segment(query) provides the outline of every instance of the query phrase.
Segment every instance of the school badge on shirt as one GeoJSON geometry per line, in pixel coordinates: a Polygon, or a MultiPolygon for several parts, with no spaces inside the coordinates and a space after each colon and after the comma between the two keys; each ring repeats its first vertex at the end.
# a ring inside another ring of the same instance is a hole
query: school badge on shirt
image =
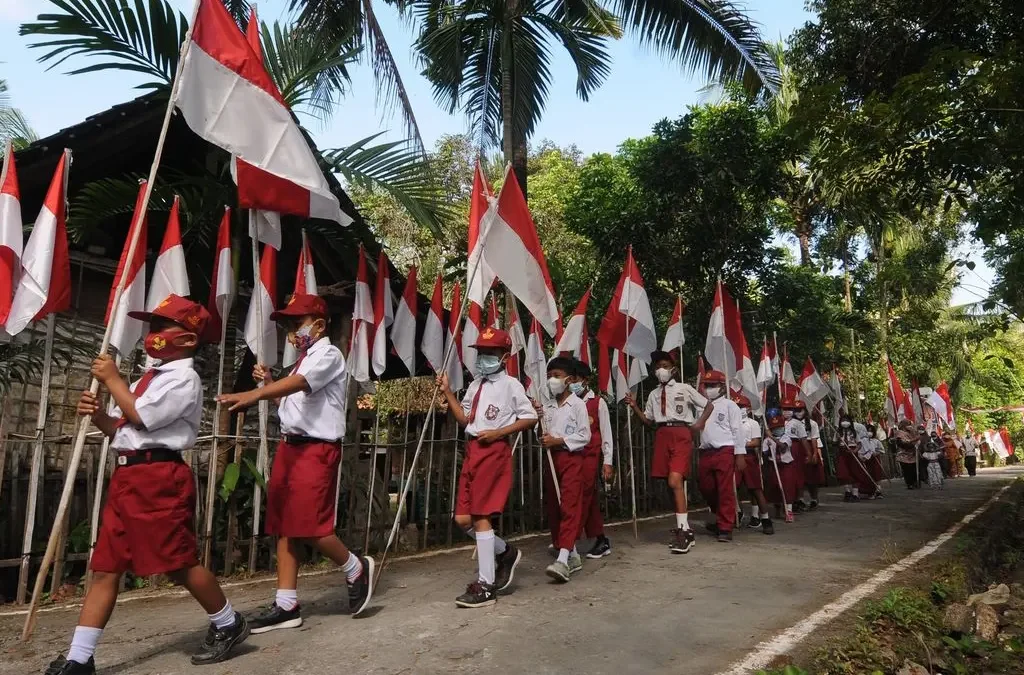
{"type": "Polygon", "coordinates": [[[485,412],[485,418],[489,421],[494,421],[497,417],[500,411],[498,407],[490,403],[485,412]]]}
{"type": "Polygon", "coordinates": [[[677,414],[682,414],[684,411],[684,405],[680,404],[677,404],[675,409],[677,414]]]}

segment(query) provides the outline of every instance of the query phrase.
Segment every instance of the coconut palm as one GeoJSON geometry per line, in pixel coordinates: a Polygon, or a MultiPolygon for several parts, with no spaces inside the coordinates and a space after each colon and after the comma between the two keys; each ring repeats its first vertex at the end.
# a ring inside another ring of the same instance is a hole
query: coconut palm
{"type": "Polygon", "coordinates": [[[19,149],[36,140],[37,136],[22,113],[11,104],[6,80],[0,79],[0,158],[5,151],[7,141],[11,140],[14,148],[19,149]]]}

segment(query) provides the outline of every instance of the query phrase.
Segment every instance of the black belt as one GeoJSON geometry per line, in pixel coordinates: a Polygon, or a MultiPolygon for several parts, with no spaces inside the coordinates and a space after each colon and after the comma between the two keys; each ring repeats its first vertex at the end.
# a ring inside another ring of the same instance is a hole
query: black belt
{"type": "Polygon", "coordinates": [[[152,448],[141,450],[118,450],[116,462],[118,466],[131,466],[141,464],[146,464],[164,462],[169,462],[184,463],[181,452],[165,448],[152,448]]]}
{"type": "Polygon", "coordinates": [[[333,444],[337,443],[337,440],[327,440],[304,435],[284,435],[284,439],[286,443],[293,445],[318,444],[321,443],[333,444]]]}
{"type": "Polygon", "coordinates": [[[671,428],[676,427],[683,427],[687,428],[691,426],[691,423],[681,422],[664,422],[658,423],[656,425],[657,428],[667,427],[671,428]]]}
{"type": "Polygon", "coordinates": [[[721,446],[723,447],[718,447],[700,448],[700,452],[707,453],[714,453],[726,450],[728,450],[734,453],[736,448],[733,446],[721,446]]]}

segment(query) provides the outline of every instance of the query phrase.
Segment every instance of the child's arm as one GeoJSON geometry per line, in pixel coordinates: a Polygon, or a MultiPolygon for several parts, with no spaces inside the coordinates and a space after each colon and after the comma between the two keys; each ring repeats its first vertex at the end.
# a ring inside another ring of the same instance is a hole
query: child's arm
{"type": "MultiPolygon", "coordinates": [[[[447,402],[450,413],[454,416],[457,422],[460,426],[465,427],[469,424],[468,416],[464,410],[462,404],[450,389],[449,381],[446,373],[443,373],[436,378],[436,385],[440,390],[447,402]]],[[[469,392],[467,389],[467,397],[469,392]]],[[[472,388],[472,383],[469,388],[472,388]]]]}
{"type": "Polygon", "coordinates": [[[95,426],[109,438],[112,439],[116,431],[116,424],[117,420],[109,415],[101,409],[97,396],[87,389],[81,394],[77,409],[78,414],[84,416],[89,416],[95,426]]]}
{"type": "Polygon", "coordinates": [[[649,427],[654,424],[653,420],[644,413],[646,412],[639,407],[631,391],[627,391],[625,395],[625,401],[633,410],[641,422],[649,427]]]}
{"type": "MultiPolygon", "coordinates": [[[[135,406],[138,397],[132,393],[128,384],[121,377],[115,361],[108,355],[104,354],[95,359],[91,368],[91,374],[106,388],[128,422],[136,426],[144,426],[135,406]]],[[[97,427],[107,435],[112,438],[114,434],[116,421],[108,415],[98,409],[93,416],[93,420],[97,427]],[[109,425],[104,418],[110,419],[109,425]]]]}
{"type": "Polygon", "coordinates": [[[310,390],[306,378],[302,375],[295,374],[276,381],[271,381],[263,387],[243,392],[223,394],[216,399],[221,403],[230,405],[229,410],[233,411],[243,408],[247,408],[262,400],[276,400],[297,392],[310,390]]]}

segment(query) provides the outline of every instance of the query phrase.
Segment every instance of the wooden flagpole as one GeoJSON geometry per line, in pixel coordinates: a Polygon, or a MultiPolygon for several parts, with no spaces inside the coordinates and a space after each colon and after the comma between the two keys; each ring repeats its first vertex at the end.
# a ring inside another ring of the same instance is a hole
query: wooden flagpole
{"type": "MultiPolygon", "coordinates": [[[[258,364],[263,365],[266,359],[264,337],[264,322],[261,293],[263,283],[260,266],[258,233],[259,227],[259,220],[254,209],[250,209],[248,213],[254,283],[251,301],[256,303],[256,315],[259,328],[257,335],[257,350],[256,359],[258,364]]],[[[268,464],[269,454],[267,432],[269,413],[269,401],[261,400],[258,405],[259,442],[256,467],[265,479],[269,478],[268,464]]],[[[257,557],[257,544],[260,527],[260,512],[262,504],[262,490],[258,481],[254,484],[252,531],[249,553],[249,570],[254,570],[257,557]]],[[[264,386],[264,380],[256,383],[259,389],[264,386]]]]}
{"type": "Polygon", "coordinates": [[[376,457],[379,434],[380,410],[380,405],[375,396],[375,419],[373,431],[373,438],[369,466],[369,480],[366,528],[364,544],[364,551],[368,552],[370,543],[375,481],[376,467],[376,457]]]}
{"type": "MultiPolygon", "coordinates": [[[[627,431],[629,450],[631,501],[632,520],[634,539],[638,540],[638,527],[636,501],[636,485],[634,452],[632,430],[632,409],[627,405],[627,431]]],[[[628,356],[624,350],[629,337],[629,318],[628,314],[624,323],[625,335],[622,352],[626,365],[626,371],[624,377],[627,389],[631,389],[629,379],[631,370],[628,356]]],[[[627,313],[630,306],[629,299],[629,281],[631,277],[631,266],[632,256],[630,247],[627,257],[626,281],[623,285],[626,295],[626,301],[627,313]]]]}
{"type": "MultiPolygon", "coordinates": [[[[208,474],[204,531],[203,565],[210,568],[211,566],[213,527],[215,503],[221,418],[221,408],[220,397],[223,393],[223,386],[228,316],[222,316],[221,337],[219,347],[220,352],[219,357],[217,381],[217,395],[214,415],[213,434],[211,454],[208,463],[208,474]]],[[[213,283],[218,283],[214,278],[213,283]]]]}

